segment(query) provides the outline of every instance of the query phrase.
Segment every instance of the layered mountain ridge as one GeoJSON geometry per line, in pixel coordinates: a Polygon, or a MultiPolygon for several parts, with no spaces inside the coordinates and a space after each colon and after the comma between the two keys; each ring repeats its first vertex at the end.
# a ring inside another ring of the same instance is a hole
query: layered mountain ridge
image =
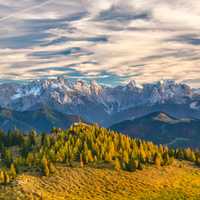
{"type": "Polygon", "coordinates": [[[173,80],[165,80],[150,84],[145,84],[141,86],[138,86],[135,81],[131,81],[126,85],[112,87],[101,85],[94,81],[89,83],[79,80],[75,82],[71,82],[63,78],[56,78],[58,79],[38,80],[24,84],[6,83],[0,85],[0,107],[22,112],[25,111],[34,111],[43,108],[44,106],[65,114],[76,115],[80,116],[89,122],[96,122],[105,126],[109,126],[120,121],[127,119],[140,117],[149,113],[157,111],[162,111],[177,117],[181,117],[200,118],[200,94],[194,89],[183,83],[177,83],[173,80]]]}
{"type": "Polygon", "coordinates": [[[116,124],[110,127],[110,129],[124,133],[128,134],[130,136],[150,140],[158,144],[165,144],[169,146],[178,147],[187,147],[200,148],[200,120],[196,119],[182,118],[179,119],[162,112],[157,112],[132,120],[126,120],[116,124]]]}
{"type": "Polygon", "coordinates": [[[64,129],[68,128],[73,124],[77,122],[83,121],[85,120],[80,117],[75,115],[69,115],[52,110],[48,108],[43,108],[36,111],[22,111],[24,112],[15,111],[7,109],[0,108],[0,128],[5,131],[13,130],[15,129],[19,129],[20,131],[27,132],[32,130],[33,129],[39,132],[50,132],[54,127],[56,128],[60,128],[64,129]]]}

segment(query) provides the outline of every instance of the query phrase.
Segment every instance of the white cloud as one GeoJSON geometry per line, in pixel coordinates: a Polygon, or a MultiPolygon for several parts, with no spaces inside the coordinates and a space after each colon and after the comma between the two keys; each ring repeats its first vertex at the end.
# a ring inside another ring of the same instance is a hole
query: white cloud
{"type": "Polygon", "coordinates": [[[146,1],[142,0],[79,0],[69,1],[61,0],[57,1],[49,0],[19,0],[21,1],[9,0],[5,1],[0,0],[0,79],[31,79],[42,77],[65,74],[66,76],[75,78],[78,77],[87,79],[92,77],[102,79],[110,75],[111,78],[119,77],[119,81],[123,79],[135,79],[140,83],[149,82],[165,78],[173,78],[179,81],[186,81],[196,87],[200,87],[200,66],[199,62],[200,56],[200,3],[196,0],[187,1],[185,0],[179,0],[175,1],[169,0],[165,1],[153,0],[146,1]]]}

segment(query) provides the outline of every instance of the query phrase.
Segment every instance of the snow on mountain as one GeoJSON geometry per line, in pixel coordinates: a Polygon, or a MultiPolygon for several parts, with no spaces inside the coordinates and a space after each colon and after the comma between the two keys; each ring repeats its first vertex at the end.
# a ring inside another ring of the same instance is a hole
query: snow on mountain
{"type": "Polygon", "coordinates": [[[107,117],[131,108],[142,106],[147,106],[160,105],[169,103],[178,104],[188,104],[191,109],[200,109],[196,104],[192,103],[194,101],[193,96],[197,97],[198,96],[196,92],[186,84],[179,84],[172,80],[164,80],[156,83],[148,84],[144,84],[142,87],[137,85],[135,81],[130,81],[127,85],[114,87],[103,86],[94,81],[89,83],[79,80],[75,82],[71,82],[61,78],[57,78],[57,79],[41,80],[34,81],[26,84],[6,84],[0,85],[0,106],[2,107],[9,108],[14,110],[21,111],[36,109],[41,106],[45,105],[67,114],[74,114],[83,116],[87,120],[96,121],[100,122],[105,121],[107,117]]]}
{"type": "Polygon", "coordinates": [[[199,89],[194,89],[192,90],[194,94],[200,95],[200,89],[198,88],[199,89]]]}
{"type": "Polygon", "coordinates": [[[194,101],[196,102],[192,102],[190,105],[190,108],[196,110],[200,110],[200,102],[194,101]]]}

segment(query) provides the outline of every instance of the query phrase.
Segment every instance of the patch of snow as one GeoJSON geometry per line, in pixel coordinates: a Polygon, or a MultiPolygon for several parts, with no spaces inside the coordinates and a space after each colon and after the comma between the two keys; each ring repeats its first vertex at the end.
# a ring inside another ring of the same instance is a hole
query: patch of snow
{"type": "Polygon", "coordinates": [[[198,105],[198,102],[193,102],[190,104],[190,108],[196,110],[200,109],[200,105],[198,105]]]}
{"type": "Polygon", "coordinates": [[[60,87],[60,85],[55,83],[52,83],[51,86],[52,89],[55,89],[60,87]]]}
{"type": "Polygon", "coordinates": [[[11,98],[13,100],[18,99],[24,96],[20,93],[16,93],[18,94],[14,94],[11,98]]]}
{"type": "Polygon", "coordinates": [[[42,90],[38,87],[34,87],[32,88],[28,91],[26,91],[26,95],[25,96],[31,95],[36,96],[40,95],[41,91],[42,90]]]}
{"type": "Polygon", "coordinates": [[[193,89],[193,94],[200,95],[200,89],[193,89]]]}

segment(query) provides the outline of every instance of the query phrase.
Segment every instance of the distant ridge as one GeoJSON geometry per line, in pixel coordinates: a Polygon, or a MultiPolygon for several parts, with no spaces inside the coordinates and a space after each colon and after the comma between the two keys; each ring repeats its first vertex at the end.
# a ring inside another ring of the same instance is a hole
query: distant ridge
{"type": "Polygon", "coordinates": [[[40,108],[39,110],[31,111],[23,111],[25,112],[13,111],[8,109],[4,109],[0,108],[0,128],[6,131],[12,130],[16,128],[19,129],[24,132],[29,131],[34,128],[36,131],[43,132],[50,132],[53,127],[66,129],[70,127],[73,123],[78,122],[84,121],[81,117],[74,115],[67,115],[50,109],[46,107],[44,108],[40,108]]]}
{"type": "Polygon", "coordinates": [[[193,147],[200,147],[200,120],[194,119],[179,119],[172,117],[166,113],[160,112],[155,112],[150,114],[134,120],[126,120],[113,125],[113,126],[109,127],[114,130],[128,134],[128,135],[136,137],[153,141],[157,143],[166,144],[177,147],[181,146],[186,147],[192,146],[193,147]]]}

